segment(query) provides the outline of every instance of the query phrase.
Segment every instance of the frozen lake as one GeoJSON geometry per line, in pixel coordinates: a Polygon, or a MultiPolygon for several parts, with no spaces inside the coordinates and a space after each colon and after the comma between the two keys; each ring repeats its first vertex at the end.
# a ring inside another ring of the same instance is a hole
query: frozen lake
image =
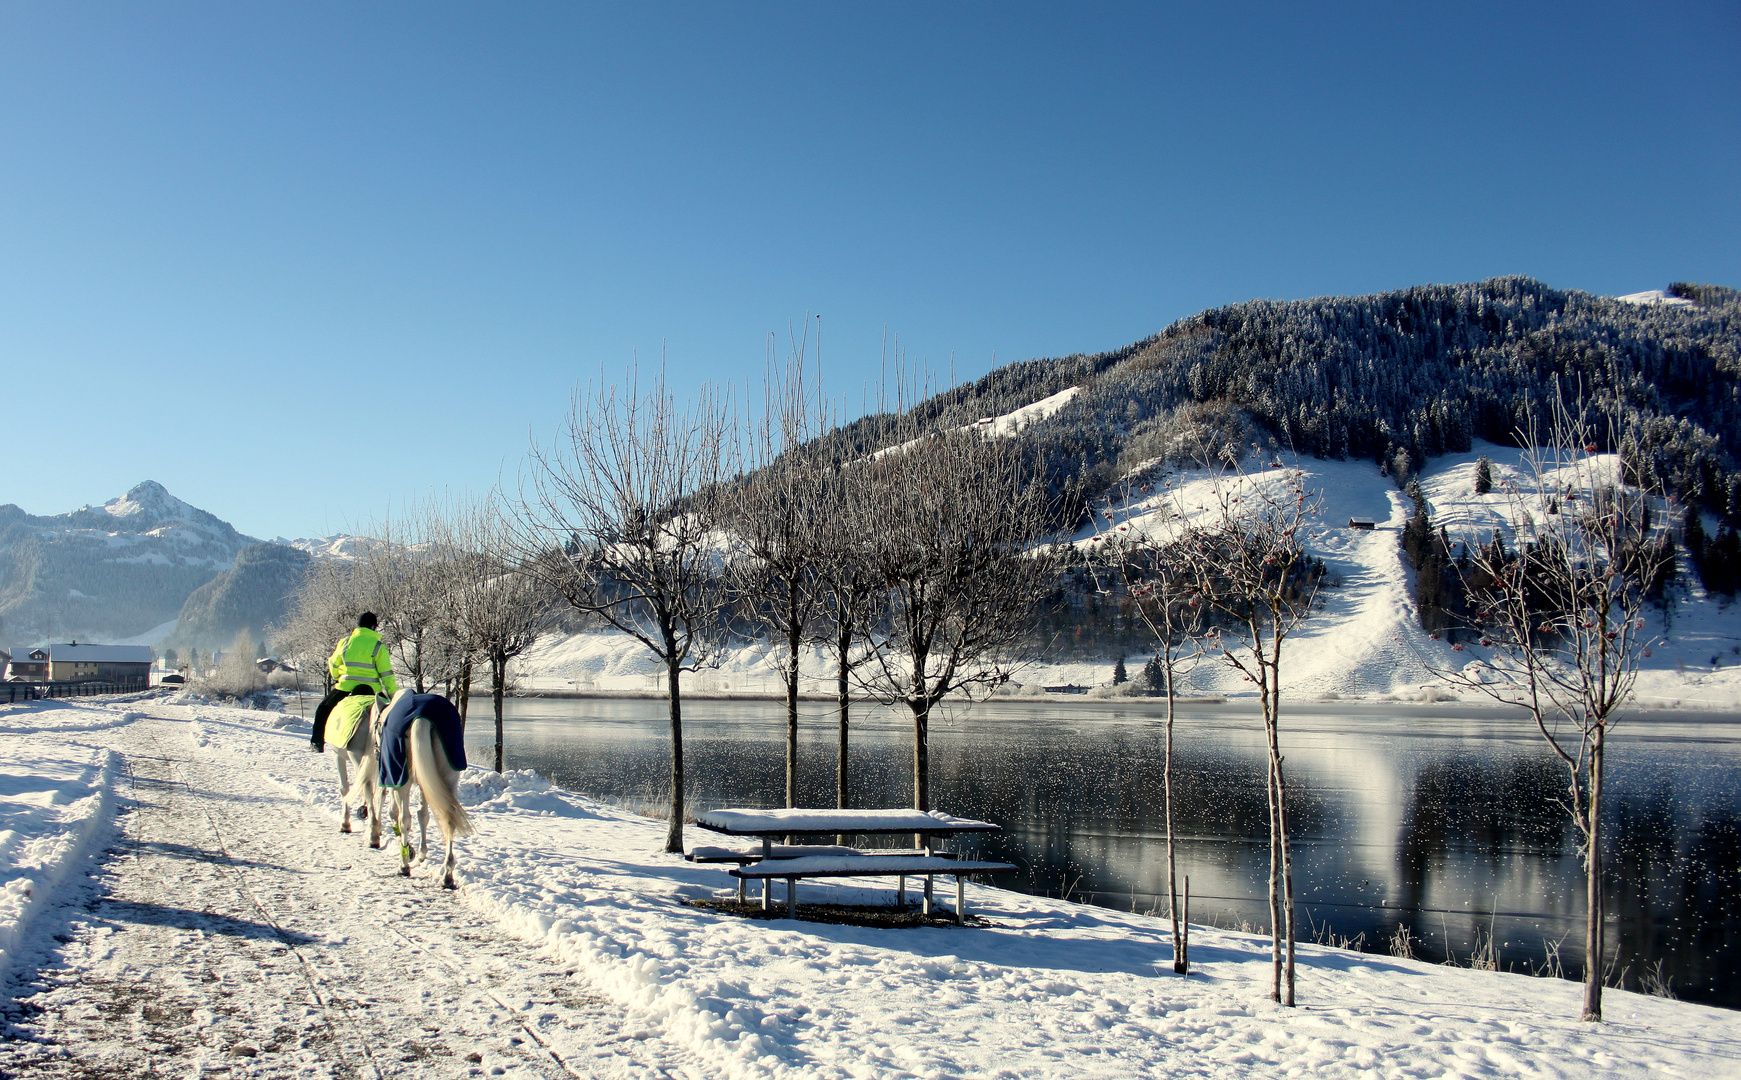
{"type": "MultiPolygon", "coordinates": [[[[1554,801],[1565,792],[1564,774],[1530,725],[1508,713],[1463,707],[1316,703],[1285,707],[1282,740],[1291,791],[1297,894],[1303,939],[1317,928],[1382,949],[1399,926],[1410,928],[1423,958],[1467,960],[1478,936],[1494,935],[1503,968],[1538,970],[1555,944],[1568,975],[1581,971],[1581,871],[1570,821],[1554,801]]],[[[997,836],[962,840],[962,848],[1025,867],[1000,885],[1128,909],[1165,909],[1165,849],[1161,794],[1162,706],[1148,701],[1125,704],[1051,699],[987,704],[932,718],[932,805],[1005,826],[997,836]]],[[[1645,712],[1623,723],[1610,750],[1606,814],[1611,965],[1632,987],[1640,970],[1661,960],[1679,998],[1741,1006],[1741,716],[1645,712]]],[[[1176,727],[1175,811],[1180,873],[1191,876],[1193,921],[1267,928],[1267,849],[1261,724],[1252,705],[1186,706],[1176,727]]],[[[566,788],[619,803],[656,807],[666,799],[668,728],[662,700],[511,699],[505,724],[507,766],[533,769],[566,788]]],[[[690,813],[722,806],[779,806],[783,799],[784,705],[778,701],[684,701],[690,813]]],[[[863,807],[910,806],[911,721],[903,712],[858,704],[854,713],[852,802],[863,807]]],[[[801,805],[834,806],[835,723],[830,704],[805,703],[801,731],[801,805]]],[[[474,764],[492,760],[488,699],[475,699],[469,738],[474,764]]]]}

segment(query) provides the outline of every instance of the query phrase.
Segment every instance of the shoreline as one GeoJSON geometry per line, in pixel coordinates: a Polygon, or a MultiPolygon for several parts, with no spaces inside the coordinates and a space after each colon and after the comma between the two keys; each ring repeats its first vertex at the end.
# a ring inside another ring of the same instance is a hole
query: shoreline
{"type": "MultiPolygon", "coordinates": [[[[1402,710],[1421,715],[1484,715],[1525,714],[1523,708],[1483,699],[1410,700],[1405,698],[1376,699],[1362,698],[1283,697],[1282,704],[1289,711],[1316,714],[1339,711],[1402,710]]],[[[1084,694],[1050,694],[1043,696],[1001,697],[971,701],[949,700],[938,707],[969,708],[983,705],[1037,707],[1087,707],[1097,710],[1165,709],[1165,697],[1094,697],[1084,694]]],[[[1741,723],[1741,707],[1726,707],[1721,701],[1667,701],[1655,697],[1626,705],[1621,721],[1645,714],[1656,716],[1708,716],[1715,722],[1728,718],[1741,723]]],[[[649,691],[551,690],[527,690],[505,694],[505,699],[532,700],[666,701],[665,694],[649,691]]],[[[1255,696],[1211,695],[1175,698],[1176,706],[1195,709],[1210,707],[1220,711],[1242,711],[1259,707],[1255,696]]],[[[785,703],[785,695],[685,691],[683,701],[785,703]]],[[[854,708],[897,706],[869,697],[852,697],[854,708]]],[[[835,696],[802,694],[799,701],[808,704],[835,704],[835,696]]],[[[473,701],[490,701],[490,695],[473,694],[473,701]]]]}

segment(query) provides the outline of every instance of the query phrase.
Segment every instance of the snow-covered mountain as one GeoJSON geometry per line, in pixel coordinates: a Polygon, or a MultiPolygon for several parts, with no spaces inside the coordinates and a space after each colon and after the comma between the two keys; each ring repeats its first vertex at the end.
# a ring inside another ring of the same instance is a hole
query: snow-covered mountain
{"type": "Polygon", "coordinates": [[[0,635],[13,642],[80,637],[123,639],[143,635],[176,618],[190,593],[233,564],[239,550],[255,541],[214,515],[178,499],[158,483],[148,480],[100,506],[84,506],[63,515],[31,516],[16,505],[0,505],[0,635]]]}

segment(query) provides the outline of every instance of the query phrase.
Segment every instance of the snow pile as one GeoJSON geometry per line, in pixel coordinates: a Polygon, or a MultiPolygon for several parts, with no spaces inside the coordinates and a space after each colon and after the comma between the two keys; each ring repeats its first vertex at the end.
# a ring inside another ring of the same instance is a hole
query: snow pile
{"type": "MultiPolygon", "coordinates": [[[[950,1077],[1309,1076],[1315,1077],[1532,1075],[1566,1077],[1714,1076],[1741,1057],[1741,1014],[1610,990],[1603,1026],[1577,1022],[1579,987],[1567,982],[1468,970],[1302,945],[1298,1010],[1284,1010],[1267,1001],[1268,942],[1258,935],[1195,928],[1191,977],[1173,976],[1165,920],[971,885],[968,902],[986,926],[895,930],[727,916],[688,902],[731,895],[735,884],[722,868],[695,865],[661,851],[665,825],[565,792],[524,771],[502,776],[471,769],[461,787],[478,832],[460,843],[461,899],[573,968],[586,991],[606,995],[620,1010],[623,1035],[665,1040],[700,1059],[707,1075],[748,1078],[950,1077]]],[[[195,706],[203,754],[264,776],[338,816],[331,758],[302,751],[302,732],[266,728],[262,713],[195,706]]],[[[893,884],[878,878],[802,884],[801,903],[888,903],[893,884]]],[[[358,836],[357,853],[390,873],[392,852],[369,853],[358,836]]],[[[408,890],[425,885],[432,870],[419,866],[408,890]]]]}
{"type": "Polygon", "coordinates": [[[121,767],[120,758],[102,744],[101,733],[140,714],[74,707],[56,701],[26,705],[0,706],[0,828],[0,978],[10,969],[33,919],[69,877],[88,865],[88,855],[104,846],[113,824],[115,778],[121,767]]]}

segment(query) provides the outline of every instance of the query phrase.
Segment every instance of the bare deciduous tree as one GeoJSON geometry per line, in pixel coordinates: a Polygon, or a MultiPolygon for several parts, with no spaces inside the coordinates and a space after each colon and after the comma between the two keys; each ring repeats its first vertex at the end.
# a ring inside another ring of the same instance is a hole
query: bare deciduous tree
{"type": "Polygon", "coordinates": [[[868,637],[882,609],[886,592],[872,562],[868,487],[854,482],[855,470],[835,468],[825,479],[817,535],[819,584],[823,599],[822,626],[818,638],[834,661],[836,678],[837,760],[837,805],[843,809],[851,805],[849,755],[851,693],[855,671],[872,658],[868,637]]]}
{"type": "MultiPolygon", "coordinates": [[[[1173,969],[1181,975],[1189,972],[1188,944],[1181,932],[1172,785],[1177,681],[1183,665],[1193,664],[1201,654],[1193,639],[1201,632],[1204,612],[1189,554],[1191,549],[1179,516],[1162,501],[1159,506],[1159,521],[1143,518],[1114,525],[1110,507],[1106,517],[1109,527],[1099,532],[1106,546],[1105,556],[1115,564],[1135,612],[1155,640],[1166,700],[1163,758],[1163,797],[1166,838],[1169,906],[1174,949],[1173,969]]],[[[1142,502],[1150,487],[1138,480],[1122,485],[1119,501],[1125,511],[1156,509],[1142,502]]]]}
{"type": "Polygon", "coordinates": [[[875,659],[860,670],[860,682],[885,700],[905,702],[914,720],[913,800],[916,809],[929,809],[929,723],[933,709],[949,694],[992,689],[1009,678],[1011,651],[1029,630],[1037,603],[1053,584],[1055,553],[1038,543],[1046,537],[1046,491],[1030,472],[1013,440],[987,439],[971,431],[920,436],[900,449],[848,467],[851,479],[869,486],[868,512],[865,528],[868,564],[886,588],[889,604],[886,627],[870,639],[875,659]]]}
{"type": "Polygon", "coordinates": [[[1650,538],[1645,493],[1625,487],[1618,457],[1599,453],[1601,446],[1622,446],[1620,422],[1613,414],[1592,420],[1581,405],[1575,412],[1556,399],[1545,440],[1535,430],[1519,433],[1527,450],[1521,472],[1504,482],[1512,544],[1509,549],[1498,535],[1471,555],[1464,573],[1481,645],[1492,650],[1493,663],[1477,661],[1460,670],[1437,673],[1448,682],[1525,709],[1569,778],[1565,806],[1578,831],[1585,872],[1585,959],[1582,1019],[1601,1020],[1604,918],[1600,824],[1608,737],[1632,691],[1642,657],[1653,642],[1645,627],[1650,587],[1672,554],[1650,538]]]}
{"type": "Polygon", "coordinates": [[[1265,732],[1270,845],[1269,900],[1272,924],[1272,1000],[1294,1006],[1296,935],[1291,853],[1288,839],[1287,790],[1279,741],[1281,671],[1285,641],[1315,607],[1321,574],[1315,570],[1304,544],[1309,525],[1319,509],[1320,499],[1305,489],[1300,470],[1247,471],[1236,451],[1222,459],[1226,468],[1215,477],[1206,510],[1195,517],[1180,549],[1191,571],[1199,603],[1207,605],[1224,625],[1206,631],[1208,650],[1257,687],[1265,732]]]}
{"type": "Polygon", "coordinates": [[[356,617],[363,608],[354,582],[353,567],[349,562],[328,558],[316,560],[291,598],[290,609],[285,618],[270,634],[281,657],[291,660],[300,672],[320,682],[330,692],[331,680],[326,661],[335,645],[356,627],[356,617]]]}
{"type": "Polygon", "coordinates": [[[471,662],[474,658],[487,668],[493,706],[495,745],[494,769],[499,773],[504,769],[504,701],[509,663],[533,646],[550,623],[557,597],[538,575],[519,564],[500,500],[493,496],[475,504],[450,506],[438,531],[431,530],[442,553],[443,576],[438,627],[448,648],[467,668],[460,676],[465,692],[469,692],[471,662]]]}
{"type": "Polygon", "coordinates": [[[448,553],[431,539],[431,527],[439,527],[440,509],[432,502],[411,509],[399,518],[385,518],[370,531],[371,543],[361,550],[352,571],[353,588],[363,607],[376,613],[382,638],[416,693],[424,693],[441,676],[437,664],[443,653],[438,640],[438,612],[448,575],[443,560],[448,553]]]}
{"type": "Polygon", "coordinates": [[[728,525],[741,554],[731,563],[742,610],[772,634],[786,698],[785,805],[797,806],[800,670],[804,647],[813,640],[824,603],[824,592],[819,586],[819,528],[826,471],[809,446],[821,426],[817,410],[810,401],[803,374],[805,345],[795,341],[790,361],[778,373],[771,373],[765,388],[765,412],[753,446],[755,470],[728,498],[728,525]]]}
{"type": "Polygon", "coordinates": [[[671,791],[666,850],[681,852],[684,811],[681,675],[716,663],[726,592],[722,578],[716,491],[720,482],[735,472],[735,451],[727,438],[733,429],[730,406],[706,388],[694,406],[679,407],[660,376],[643,396],[632,373],[624,391],[609,386],[575,394],[564,428],[552,448],[532,447],[529,482],[516,509],[516,546],[522,562],[577,610],[595,616],[639,641],[665,669],[671,737],[671,791]]]}

